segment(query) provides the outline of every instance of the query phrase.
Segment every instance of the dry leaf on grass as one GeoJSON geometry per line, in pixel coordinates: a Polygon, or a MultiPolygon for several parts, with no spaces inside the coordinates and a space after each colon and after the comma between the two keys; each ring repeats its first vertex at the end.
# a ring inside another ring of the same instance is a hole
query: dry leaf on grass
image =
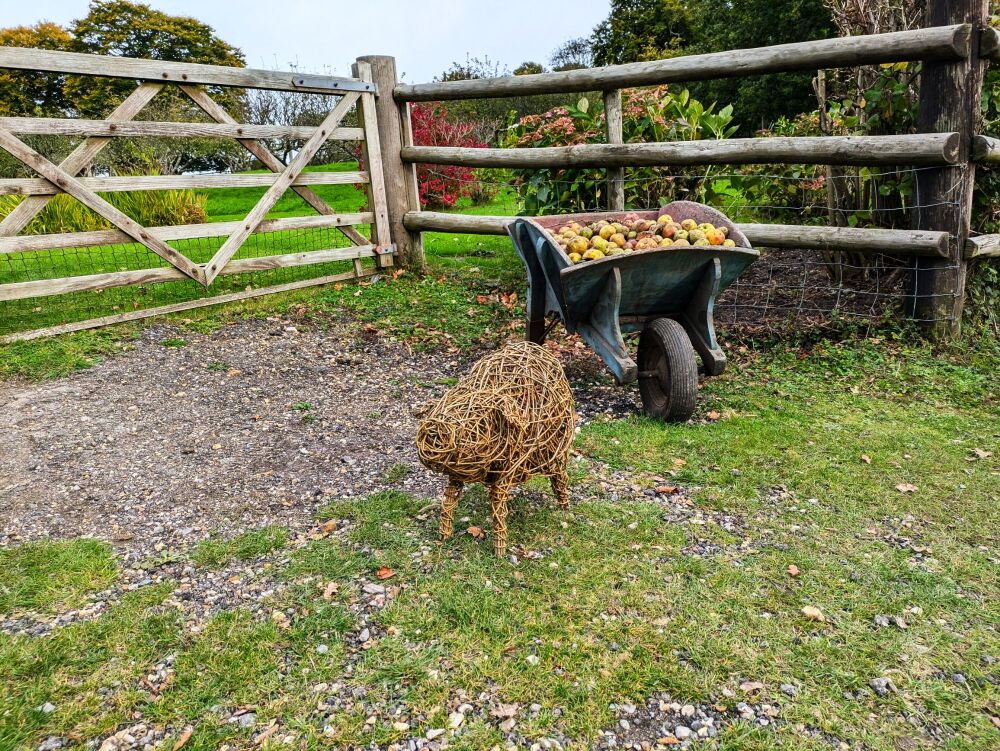
{"type": "Polygon", "coordinates": [[[993,456],[993,451],[984,450],[979,448],[973,448],[972,451],[976,458],[980,459],[984,459],[993,456]]]}
{"type": "Polygon", "coordinates": [[[467,533],[475,539],[481,539],[485,537],[485,533],[482,529],[477,526],[471,526],[467,529],[467,533]]]}
{"type": "Polygon", "coordinates": [[[764,683],[757,681],[746,681],[740,684],[740,689],[746,693],[750,693],[760,691],[764,689],[764,683]]]}
{"type": "Polygon", "coordinates": [[[718,411],[712,410],[707,413],[707,419],[711,421],[716,421],[720,419],[722,415],[718,411]]]}
{"type": "Polygon", "coordinates": [[[192,736],[194,728],[191,726],[186,726],[173,747],[173,751],[179,751],[187,742],[192,736]]]}
{"type": "Polygon", "coordinates": [[[677,491],[677,487],[669,485],[660,485],[655,487],[655,492],[659,494],[672,494],[677,491]]]}
{"type": "Polygon", "coordinates": [[[388,566],[382,566],[377,570],[376,575],[379,580],[386,580],[394,576],[396,572],[388,566]]]}
{"type": "Polygon", "coordinates": [[[872,461],[870,456],[863,454],[861,456],[861,461],[866,464],[870,465],[872,461]]]}
{"type": "Polygon", "coordinates": [[[790,576],[795,577],[799,576],[800,572],[799,568],[794,564],[790,564],[787,568],[787,572],[790,576]]]}
{"type": "Polygon", "coordinates": [[[814,606],[804,606],[801,610],[802,615],[811,621],[820,622],[825,622],[826,620],[825,616],[820,609],[814,606]]]}
{"type": "Polygon", "coordinates": [[[902,493],[912,493],[917,491],[918,487],[910,483],[904,482],[896,485],[896,489],[902,493]]]}
{"type": "Polygon", "coordinates": [[[332,600],[333,596],[338,592],[339,588],[339,583],[331,581],[326,584],[322,596],[324,600],[328,601],[332,600]]]}

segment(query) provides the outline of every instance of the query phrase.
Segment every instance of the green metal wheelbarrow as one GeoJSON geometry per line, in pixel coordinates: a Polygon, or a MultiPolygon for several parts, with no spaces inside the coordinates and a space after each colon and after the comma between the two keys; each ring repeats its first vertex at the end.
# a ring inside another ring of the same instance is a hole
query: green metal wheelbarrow
{"type": "Polygon", "coordinates": [[[620,385],[638,381],[644,409],[648,414],[669,421],[686,421],[694,412],[697,396],[698,363],[695,354],[699,355],[706,375],[722,374],[727,360],[716,340],[713,317],[714,300],[759,256],[742,232],[718,210],[698,203],[678,200],[656,211],[635,212],[641,219],[655,219],[666,212],[679,221],[685,217],[727,228],[737,247],[706,246],[671,247],[620,254],[574,265],[549,233],[571,221],[586,223],[621,217],[621,213],[597,213],[516,219],[507,229],[526,267],[529,287],[527,299],[528,339],[541,344],[547,334],[546,315],[555,313],[570,333],[579,333],[604,361],[620,385]],[[641,331],[636,361],[632,359],[623,339],[623,332],[641,331]]]}

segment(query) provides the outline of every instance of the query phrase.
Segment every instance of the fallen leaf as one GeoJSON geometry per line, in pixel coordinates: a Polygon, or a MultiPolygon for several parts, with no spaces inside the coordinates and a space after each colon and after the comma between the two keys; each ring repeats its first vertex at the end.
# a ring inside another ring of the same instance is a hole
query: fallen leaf
{"type": "Polygon", "coordinates": [[[313,532],[309,535],[309,539],[316,540],[322,539],[328,536],[337,529],[337,520],[331,520],[322,524],[313,532]]]}
{"type": "Polygon", "coordinates": [[[910,483],[903,482],[896,485],[896,489],[902,493],[912,493],[917,491],[918,487],[910,483]]]}
{"type": "Polygon", "coordinates": [[[864,454],[862,455],[861,456],[861,461],[866,464],[870,465],[872,460],[870,456],[864,454]]]}
{"type": "Polygon", "coordinates": [[[683,467],[687,464],[686,460],[678,458],[673,460],[673,466],[677,468],[683,467]]]}
{"type": "Polygon", "coordinates": [[[192,726],[187,726],[182,732],[180,736],[173,746],[173,751],[177,751],[183,747],[191,737],[194,729],[192,726]]]}
{"type": "Polygon", "coordinates": [[[330,601],[333,597],[339,590],[339,583],[331,581],[327,583],[325,587],[322,595],[324,600],[330,601]]]}
{"type": "Polygon", "coordinates": [[[712,421],[716,421],[720,419],[721,415],[718,411],[713,410],[709,412],[708,411],[707,416],[708,420],[712,421]]]}
{"type": "Polygon", "coordinates": [[[801,610],[802,615],[806,617],[808,620],[818,622],[825,622],[826,618],[820,609],[814,606],[804,606],[801,610]]]}
{"type": "Polygon", "coordinates": [[[485,537],[485,532],[480,528],[476,526],[470,526],[467,530],[467,534],[471,535],[475,539],[481,539],[485,537]]]}
{"type": "Polygon", "coordinates": [[[763,690],[764,686],[763,682],[755,681],[747,681],[740,684],[740,689],[746,693],[750,693],[759,691],[763,690]]]}
{"type": "Polygon", "coordinates": [[[490,714],[494,717],[499,718],[512,718],[516,716],[519,705],[515,703],[500,703],[498,706],[491,710],[490,714]]]}
{"type": "Polygon", "coordinates": [[[655,492],[659,494],[672,494],[676,492],[677,488],[676,486],[664,485],[660,485],[655,487],[655,492]]]}
{"type": "Polygon", "coordinates": [[[984,450],[979,448],[973,448],[972,451],[975,456],[980,459],[984,459],[993,456],[993,451],[984,450]]]}
{"type": "Polygon", "coordinates": [[[271,618],[279,628],[286,630],[291,627],[290,621],[286,614],[279,610],[276,610],[271,613],[271,618]]]}
{"type": "Polygon", "coordinates": [[[681,743],[675,736],[671,735],[672,736],[667,736],[661,737],[657,739],[657,745],[665,746],[672,745],[677,745],[681,743]]]}
{"type": "Polygon", "coordinates": [[[787,568],[787,572],[790,576],[795,577],[799,576],[800,572],[799,568],[794,564],[790,564],[787,568]]]}
{"type": "Polygon", "coordinates": [[[377,570],[376,575],[379,580],[385,580],[390,578],[394,576],[396,572],[388,566],[382,566],[377,570]]]}

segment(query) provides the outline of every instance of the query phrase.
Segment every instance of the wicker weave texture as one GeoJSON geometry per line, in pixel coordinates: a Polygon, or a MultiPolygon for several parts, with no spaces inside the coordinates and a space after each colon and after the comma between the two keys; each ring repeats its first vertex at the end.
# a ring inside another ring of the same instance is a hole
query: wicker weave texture
{"type": "Polygon", "coordinates": [[[484,357],[433,406],[418,428],[416,440],[420,460],[428,469],[446,474],[451,479],[441,506],[441,534],[444,539],[452,535],[454,510],[465,483],[482,482],[488,485],[494,528],[494,550],[499,556],[506,553],[508,500],[511,489],[536,475],[549,476],[560,508],[568,506],[568,457],[577,422],[571,392],[559,360],[543,347],[530,342],[516,342],[484,357]]]}

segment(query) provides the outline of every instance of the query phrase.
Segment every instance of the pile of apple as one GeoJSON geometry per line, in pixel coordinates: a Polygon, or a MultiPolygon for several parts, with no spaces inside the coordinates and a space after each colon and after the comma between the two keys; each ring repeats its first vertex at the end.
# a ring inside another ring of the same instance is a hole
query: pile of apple
{"type": "Polygon", "coordinates": [[[710,223],[699,223],[690,217],[677,222],[667,213],[654,220],[641,219],[637,214],[627,214],[619,221],[602,220],[586,225],[572,221],[558,228],[553,236],[574,264],[620,254],[674,247],[705,246],[735,247],[735,242],[727,237],[729,228],[715,226],[710,223]]]}

